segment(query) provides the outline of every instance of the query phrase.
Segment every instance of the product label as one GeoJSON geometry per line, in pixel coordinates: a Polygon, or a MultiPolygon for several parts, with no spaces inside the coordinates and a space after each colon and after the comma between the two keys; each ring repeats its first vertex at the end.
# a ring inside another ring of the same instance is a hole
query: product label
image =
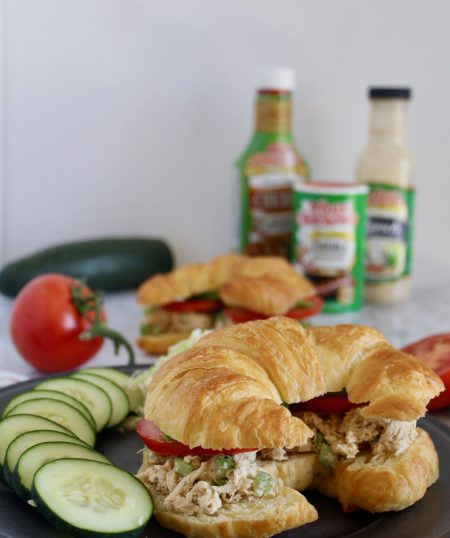
{"type": "Polygon", "coordinates": [[[250,255],[259,255],[268,254],[289,257],[292,227],[293,185],[304,178],[306,167],[290,144],[282,142],[274,142],[267,145],[264,151],[255,153],[248,158],[242,173],[242,221],[241,250],[250,255]]]}
{"type": "Polygon", "coordinates": [[[260,96],[256,106],[256,131],[266,133],[276,134],[289,133],[291,130],[291,120],[292,114],[291,101],[290,97],[283,98],[270,96],[260,96]]]}
{"type": "Polygon", "coordinates": [[[410,274],[414,191],[390,185],[371,182],[367,211],[365,262],[365,277],[368,282],[381,282],[394,281],[410,274]]]}
{"type": "Polygon", "coordinates": [[[363,250],[366,194],[317,194],[299,191],[295,193],[295,229],[292,248],[292,261],[300,266],[325,298],[325,311],[336,312],[360,308],[362,301],[363,267],[363,250]]]}

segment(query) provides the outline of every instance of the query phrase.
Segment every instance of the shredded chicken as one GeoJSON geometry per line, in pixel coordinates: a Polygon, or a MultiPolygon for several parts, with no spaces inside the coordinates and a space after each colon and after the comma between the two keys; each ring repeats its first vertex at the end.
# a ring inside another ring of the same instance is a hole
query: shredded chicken
{"type": "Polygon", "coordinates": [[[334,414],[322,415],[310,412],[302,412],[297,415],[309,426],[323,435],[325,440],[335,454],[349,458],[354,458],[363,447],[370,446],[374,455],[398,454],[404,451],[414,440],[417,436],[415,421],[396,421],[384,419],[369,419],[362,416],[359,409],[353,409],[343,416],[334,414]]]}
{"type": "Polygon", "coordinates": [[[264,460],[267,459],[278,461],[287,461],[290,454],[312,452],[315,448],[313,439],[309,439],[304,445],[290,448],[282,447],[272,448],[268,449],[264,449],[258,452],[258,457],[264,460]]]}
{"type": "Polygon", "coordinates": [[[195,329],[205,330],[223,328],[226,324],[226,318],[218,316],[212,313],[179,312],[166,310],[161,308],[150,313],[146,316],[145,323],[155,327],[158,333],[175,332],[189,332],[195,329]]]}
{"type": "Polygon", "coordinates": [[[413,441],[417,438],[417,430],[415,421],[398,421],[392,420],[387,422],[385,431],[382,434],[378,442],[373,448],[374,454],[379,455],[383,455],[386,453],[390,453],[399,454],[408,448],[413,441]]]}
{"type": "Polygon", "coordinates": [[[287,449],[279,447],[278,448],[264,449],[259,453],[259,455],[264,461],[264,459],[268,459],[278,461],[287,461],[288,459],[287,449]]]}
{"type": "Polygon", "coordinates": [[[200,513],[212,515],[218,511],[225,503],[229,504],[236,503],[243,499],[274,495],[278,491],[279,483],[270,477],[268,483],[261,484],[257,482],[258,466],[256,458],[256,452],[247,452],[233,455],[234,468],[227,473],[226,479],[222,485],[217,485],[215,473],[215,457],[186,456],[182,459],[193,466],[194,470],[183,477],[176,473],[174,469],[176,458],[161,456],[147,450],[144,458],[145,466],[144,470],[138,474],[138,478],[145,484],[150,485],[154,490],[165,497],[164,503],[168,509],[181,513],[189,515],[200,513]]]}

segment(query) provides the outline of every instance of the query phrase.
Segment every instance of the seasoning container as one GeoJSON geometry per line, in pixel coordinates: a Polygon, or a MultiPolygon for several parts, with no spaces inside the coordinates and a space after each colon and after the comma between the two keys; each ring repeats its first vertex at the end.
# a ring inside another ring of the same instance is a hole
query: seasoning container
{"type": "Polygon", "coordinates": [[[266,73],[258,91],[256,106],[256,120],[255,129],[251,142],[236,164],[239,176],[239,200],[236,204],[240,210],[238,240],[238,250],[249,255],[279,255],[289,258],[291,234],[293,192],[294,183],[306,179],[309,174],[308,165],[295,147],[292,132],[292,94],[295,84],[295,78],[293,70],[289,68],[276,68],[266,73]]]}
{"type": "Polygon", "coordinates": [[[412,165],[412,157],[406,145],[406,107],[411,95],[410,88],[370,88],[369,95],[371,106],[369,136],[369,142],[359,158],[356,170],[357,181],[368,184],[369,188],[367,215],[365,274],[365,299],[369,302],[384,304],[398,303],[407,299],[411,292],[411,270],[414,192],[411,179],[412,165]]]}
{"type": "Polygon", "coordinates": [[[367,186],[353,183],[340,183],[315,181],[296,185],[294,192],[294,222],[291,252],[291,259],[315,285],[318,292],[324,299],[323,312],[334,313],[344,312],[361,309],[363,299],[363,272],[366,207],[368,190],[367,186]]]}

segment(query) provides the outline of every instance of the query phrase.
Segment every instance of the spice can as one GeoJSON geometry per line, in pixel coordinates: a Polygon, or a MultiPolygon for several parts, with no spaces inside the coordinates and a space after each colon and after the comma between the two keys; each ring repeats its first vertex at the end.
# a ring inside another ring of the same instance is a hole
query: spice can
{"type": "Polygon", "coordinates": [[[291,249],[291,259],[315,285],[318,293],[324,298],[323,312],[332,313],[346,312],[360,309],[363,302],[365,225],[368,189],[366,185],[352,183],[314,182],[296,184],[294,191],[294,219],[291,249]]]}

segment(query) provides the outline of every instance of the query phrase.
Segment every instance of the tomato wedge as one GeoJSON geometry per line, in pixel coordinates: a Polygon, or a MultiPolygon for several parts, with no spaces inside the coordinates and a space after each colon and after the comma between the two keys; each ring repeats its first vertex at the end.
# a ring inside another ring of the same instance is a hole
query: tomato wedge
{"type": "MultiPolygon", "coordinates": [[[[318,313],[321,309],[324,301],[318,296],[307,298],[304,302],[306,306],[299,306],[292,309],[285,314],[285,316],[298,320],[304,319],[318,313]]],[[[242,308],[234,307],[225,308],[226,315],[236,324],[254,320],[266,319],[270,316],[242,308]]]]}
{"type": "Polygon", "coordinates": [[[164,306],[164,310],[165,309],[175,312],[192,312],[201,313],[214,312],[218,311],[222,309],[223,304],[220,300],[212,299],[190,299],[183,301],[170,303],[164,306]]]}
{"type": "Polygon", "coordinates": [[[193,455],[208,455],[229,454],[233,454],[251,451],[256,449],[237,449],[215,450],[199,447],[191,448],[184,444],[174,440],[170,440],[159,428],[155,423],[146,419],[141,419],[137,425],[136,430],[146,446],[154,452],[164,455],[176,455],[180,456],[193,455]]]}
{"type": "Polygon", "coordinates": [[[430,401],[427,407],[430,411],[440,410],[450,406],[450,333],[443,333],[430,336],[413,343],[403,348],[402,351],[411,354],[436,372],[440,376],[444,383],[446,390],[430,401]]]}

